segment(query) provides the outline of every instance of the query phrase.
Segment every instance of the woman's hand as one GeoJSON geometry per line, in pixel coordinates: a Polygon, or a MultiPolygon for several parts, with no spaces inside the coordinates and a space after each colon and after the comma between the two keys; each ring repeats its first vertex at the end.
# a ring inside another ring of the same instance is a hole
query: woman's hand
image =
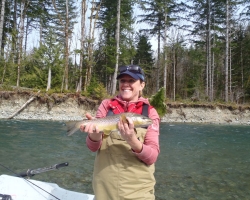
{"type": "Polygon", "coordinates": [[[118,129],[123,139],[127,141],[127,142],[135,152],[140,153],[142,150],[142,144],[137,138],[134,129],[134,124],[132,120],[128,117],[126,117],[126,122],[120,118],[120,120],[118,122],[118,129]]]}
{"type": "MultiPolygon", "coordinates": [[[[102,135],[99,130],[97,126],[94,124],[90,122],[91,123],[83,124],[81,125],[80,128],[81,131],[84,132],[88,133],[89,138],[93,141],[98,141],[102,139],[102,135]]],[[[95,118],[93,117],[88,113],[87,112],[86,117],[89,120],[91,120],[95,118]]]]}

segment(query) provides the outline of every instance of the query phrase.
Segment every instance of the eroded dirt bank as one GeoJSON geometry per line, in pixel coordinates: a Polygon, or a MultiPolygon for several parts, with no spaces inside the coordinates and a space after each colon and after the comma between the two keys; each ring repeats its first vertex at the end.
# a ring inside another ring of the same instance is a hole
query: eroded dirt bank
{"type": "MultiPolygon", "coordinates": [[[[50,96],[46,95],[39,95],[19,113],[13,119],[24,119],[47,120],[60,120],[64,121],[73,120],[82,120],[87,112],[88,112],[94,115],[99,102],[74,94],[54,94],[50,96]]],[[[200,123],[231,124],[237,124],[250,125],[250,108],[241,106],[235,107],[220,105],[216,106],[196,104],[197,105],[188,105],[180,103],[167,103],[167,114],[162,118],[162,122],[175,122],[200,123]]],[[[0,119],[6,119],[16,112],[29,100],[32,95],[30,93],[0,92],[0,119]]]]}

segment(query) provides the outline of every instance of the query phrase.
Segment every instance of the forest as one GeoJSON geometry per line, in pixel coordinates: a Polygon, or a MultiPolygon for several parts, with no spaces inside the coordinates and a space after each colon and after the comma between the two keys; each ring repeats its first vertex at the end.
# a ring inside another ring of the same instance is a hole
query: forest
{"type": "Polygon", "coordinates": [[[146,87],[144,93],[146,97],[154,94],[161,88],[165,89],[165,98],[174,101],[186,99],[193,101],[222,102],[231,102],[239,104],[249,104],[250,98],[250,0],[194,0],[190,1],[168,0],[48,0],[1,0],[0,33],[0,86],[5,89],[11,86],[38,89],[45,92],[56,93],[74,92],[95,98],[100,98],[106,95],[115,95],[117,88],[117,82],[116,78],[119,66],[132,64],[141,66],[144,70],[146,75],[146,87]]]}

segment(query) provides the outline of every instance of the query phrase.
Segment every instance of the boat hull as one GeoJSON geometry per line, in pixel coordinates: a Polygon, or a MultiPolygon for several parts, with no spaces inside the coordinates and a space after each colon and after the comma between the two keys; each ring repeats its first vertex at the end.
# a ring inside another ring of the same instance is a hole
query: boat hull
{"type": "Polygon", "coordinates": [[[94,199],[94,195],[76,192],[64,189],[59,187],[57,184],[39,181],[34,180],[30,179],[28,181],[23,178],[20,178],[7,175],[1,175],[0,178],[0,194],[9,195],[11,196],[13,200],[49,200],[47,199],[54,200],[58,199],[63,200],[92,200],[94,199]]]}

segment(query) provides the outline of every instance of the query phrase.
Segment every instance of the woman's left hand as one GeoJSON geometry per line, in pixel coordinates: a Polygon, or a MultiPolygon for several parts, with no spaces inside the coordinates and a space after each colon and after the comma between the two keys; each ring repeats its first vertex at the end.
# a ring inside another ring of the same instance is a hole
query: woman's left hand
{"type": "Polygon", "coordinates": [[[132,120],[128,117],[125,119],[127,119],[125,123],[121,118],[118,122],[118,129],[122,137],[131,147],[134,152],[139,153],[142,151],[143,146],[141,142],[137,139],[136,134],[134,128],[134,124],[132,120]]]}
{"type": "Polygon", "coordinates": [[[133,121],[128,117],[126,118],[126,122],[123,121],[121,117],[119,121],[118,122],[118,129],[120,133],[124,140],[126,140],[128,142],[132,140],[134,139],[132,138],[136,138],[136,135],[135,134],[133,121]]]}

